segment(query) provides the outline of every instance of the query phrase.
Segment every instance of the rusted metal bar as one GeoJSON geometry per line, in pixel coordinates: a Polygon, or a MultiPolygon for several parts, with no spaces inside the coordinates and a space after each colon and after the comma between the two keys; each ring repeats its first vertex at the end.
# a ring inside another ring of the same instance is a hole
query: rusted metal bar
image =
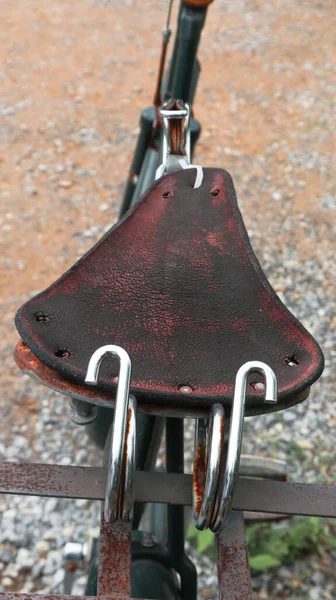
{"type": "MultiPolygon", "coordinates": [[[[105,504],[103,501],[101,511],[100,534],[97,591],[97,597],[106,596],[113,594],[119,594],[123,597],[131,597],[131,568],[132,558],[131,523],[124,523],[120,521],[112,522],[107,522],[105,516],[105,504]]],[[[105,443],[103,461],[104,468],[102,469],[104,497],[106,486],[105,481],[110,462],[110,456],[111,440],[113,433],[113,427],[111,427],[105,443]]]]}
{"type": "Polygon", "coordinates": [[[0,465],[0,492],[16,494],[46,496],[68,498],[74,498],[94,500],[104,500],[105,492],[105,482],[106,476],[103,468],[80,467],[45,464],[2,462],[0,465]]]}
{"type": "Polygon", "coordinates": [[[7,592],[5,593],[0,593],[0,600],[41,600],[42,597],[45,600],[67,600],[71,598],[71,600],[93,600],[93,596],[70,596],[66,595],[46,594],[37,594],[39,593],[34,594],[7,592]]]}
{"type": "Polygon", "coordinates": [[[226,524],[220,533],[216,536],[217,554],[218,587],[219,595],[219,600],[252,600],[253,597],[248,560],[248,555],[245,537],[244,517],[241,512],[232,512],[226,524]]]}
{"type": "MultiPolygon", "coordinates": [[[[0,463],[0,493],[4,493],[99,500],[103,500],[105,492],[105,471],[101,468],[34,464],[34,463],[8,463],[0,463]]],[[[336,517],[336,485],[294,483],[244,478],[239,477],[233,500],[233,510],[309,516],[336,517]]],[[[145,472],[137,471],[135,475],[135,501],[188,505],[192,505],[192,475],[155,472],[145,472]]]]}
{"type": "Polygon", "coordinates": [[[130,594],[126,595],[121,593],[115,593],[107,595],[89,596],[76,596],[56,594],[41,594],[37,593],[29,594],[25,593],[9,592],[0,593],[0,600],[132,600],[130,594]]]}
{"type": "Polygon", "coordinates": [[[98,578],[98,597],[114,595],[119,595],[127,597],[131,597],[131,525],[120,522],[110,523],[105,522],[103,510],[101,515],[100,536],[99,557],[98,578]]]}
{"type": "Polygon", "coordinates": [[[236,492],[233,499],[233,509],[260,512],[269,512],[292,515],[331,517],[336,517],[336,485],[294,483],[266,480],[255,480],[246,478],[238,478],[236,492]]]}

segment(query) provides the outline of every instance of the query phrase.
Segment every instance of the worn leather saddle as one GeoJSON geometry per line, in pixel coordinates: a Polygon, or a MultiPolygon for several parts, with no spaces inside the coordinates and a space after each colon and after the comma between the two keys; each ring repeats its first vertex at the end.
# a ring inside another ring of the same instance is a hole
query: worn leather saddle
{"type": "MultiPolygon", "coordinates": [[[[23,342],[18,346],[17,360],[21,367],[34,372],[42,380],[63,391],[77,389],[77,397],[93,397],[84,382],[89,359],[98,346],[115,343],[126,349],[132,360],[132,390],[140,402],[184,409],[207,408],[217,401],[229,409],[232,402],[235,377],[240,365],[251,360],[265,361],[274,371],[278,381],[278,405],[264,405],[257,375],[249,382],[247,414],[281,409],[305,399],[311,385],[323,371],[323,356],[318,344],[281,302],[268,282],[251,247],[237,203],[233,182],[229,174],[221,169],[205,168],[202,186],[194,190],[195,169],[174,172],[156,181],[135,207],[68,271],[50,287],[24,304],[16,314],[16,325],[23,342]]],[[[105,399],[114,398],[118,363],[106,359],[100,369],[99,384],[93,396],[105,399]]]]}

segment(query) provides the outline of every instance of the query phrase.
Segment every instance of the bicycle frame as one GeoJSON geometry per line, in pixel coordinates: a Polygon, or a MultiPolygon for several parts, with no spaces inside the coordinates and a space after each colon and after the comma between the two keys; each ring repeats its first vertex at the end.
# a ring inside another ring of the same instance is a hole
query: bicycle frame
{"type": "MultiPolygon", "coordinates": [[[[207,6],[199,8],[188,6],[181,2],[178,16],[177,29],[172,57],[161,90],[161,99],[165,100],[171,97],[180,98],[191,106],[194,100],[201,68],[197,55],[199,43],[207,12],[207,6]]],[[[140,130],[120,212],[120,218],[134,205],[155,180],[155,173],[162,159],[162,127],[156,128],[157,112],[154,107],[148,107],[142,112],[140,120],[140,130]]],[[[181,578],[181,596],[183,600],[194,600],[197,596],[197,575],[195,567],[184,552],[184,518],[183,507],[168,507],[167,522],[167,552],[164,552],[164,559],[159,549],[151,550],[150,559],[158,562],[166,567],[175,568],[181,578]]],[[[164,423],[162,418],[140,414],[138,420],[137,469],[146,470],[154,467],[158,449],[162,436],[164,423]]],[[[167,418],[166,423],[167,472],[183,472],[183,420],[167,418]],[[175,438],[171,444],[171,436],[175,438]]],[[[96,425],[87,427],[93,437],[102,445],[105,441],[113,416],[112,410],[99,408],[98,413],[99,432],[96,425]]],[[[192,117],[190,125],[191,158],[201,130],[199,122],[192,117]]],[[[136,504],[132,528],[137,531],[144,511],[144,505],[136,504]]],[[[91,567],[87,589],[92,590],[97,577],[95,569],[91,567]]],[[[135,553],[143,558],[148,558],[148,552],[133,549],[135,553]]],[[[141,596],[136,589],[132,589],[134,597],[141,596]]],[[[97,562],[94,555],[93,562],[97,562]]]]}
{"type": "MultiPolygon", "coordinates": [[[[162,582],[174,584],[173,579],[164,579],[171,568],[181,575],[181,588],[175,595],[187,600],[195,600],[197,592],[197,580],[195,568],[184,552],[184,505],[190,504],[191,492],[191,477],[183,474],[183,420],[170,417],[166,418],[166,453],[167,483],[154,494],[154,488],[160,488],[160,473],[143,473],[153,468],[163,431],[164,418],[138,413],[138,428],[137,467],[140,472],[136,492],[137,502],[132,526],[133,530],[132,556],[134,560],[146,560],[151,564],[153,579],[162,577],[162,582]],[[137,530],[146,504],[152,501],[167,503],[167,547],[149,541],[137,530]]],[[[272,481],[268,487],[265,482],[240,480],[233,506],[240,513],[233,513],[224,531],[217,536],[220,598],[233,598],[239,592],[249,599],[251,591],[248,584],[249,573],[245,540],[243,510],[256,510],[262,508],[269,513],[273,510],[279,513],[296,514],[293,505],[303,514],[319,514],[325,516],[334,516],[335,512],[333,489],[327,490],[325,486],[316,486],[313,502],[308,494],[313,494],[312,486],[296,486],[272,481]],[[237,570],[237,575],[232,578],[225,568],[229,562],[232,571],[237,570]],[[301,499],[307,495],[306,505],[301,499]]],[[[131,535],[130,527],[118,524],[107,525],[102,518],[100,550],[97,543],[92,559],[86,595],[112,598],[111,590],[120,597],[143,597],[135,584],[131,591],[129,573],[131,569],[130,543],[131,535]],[[101,564],[99,574],[96,556],[99,551],[101,564]],[[116,562],[111,565],[111,556],[116,562]]],[[[207,8],[195,8],[185,5],[182,1],[178,18],[178,28],[170,66],[162,87],[162,98],[175,97],[193,104],[200,70],[197,53],[201,33],[205,20],[207,8]]],[[[104,484],[102,471],[88,468],[73,470],[69,467],[59,471],[61,479],[45,483],[47,471],[25,467],[28,473],[20,473],[17,467],[10,464],[7,471],[16,482],[14,488],[6,484],[6,469],[2,468],[2,491],[16,493],[28,493],[54,496],[55,495],[84,498],[90,489],[91,498],[102,500],[104,484]],[[62,475],[68,486],[62,488],[62,475]]],[[[160,128],[152,136],[157,115],[154,108],[146,108],[141,115],[139,136],[126,189],[120,216],[124,215],[152,183],[162,154],[162,133],[160,128]]],[[[106,439],[113,411],[99,407],[98,420],[95,427],[96,441],[102,444],[106,439]]],[[[200,124],[193,118],[191,125],[191,153],[193,153],[200,131],[200,124]]],[[[92,426],[87,428],[93,432],[92,426]]]]}
{"type": "MultiPolygon", "coordinates": [[[[180,99],[192,106],[194,101],[196,90],[201,68],[197,55],[201,34],[206,18],[207,6],[198,8],[188,6],[181,2],[178,18],[176,37],[171,61],[161,89],[161,97],[163,101],[171,97],[180,99]]],[[[126,213],[130,206],[134,205],[155,179],[155,173],[162,158],[162,128],[157,128],[153,137],[157,116],[154,106],[143,110],[140,120],[140,130],[120,212],[120,218],[126,213]]],[[[195,145],[199,137],[201,129],[199,122],[192,117],[190,126],[191,142],[191,157],[193,156],[195,145]]]]}

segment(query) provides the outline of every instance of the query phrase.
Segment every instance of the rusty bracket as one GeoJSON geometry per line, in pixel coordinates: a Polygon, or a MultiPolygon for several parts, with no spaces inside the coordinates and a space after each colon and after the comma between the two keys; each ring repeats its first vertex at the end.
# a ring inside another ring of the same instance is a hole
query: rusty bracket
{"type": "Polygon", "coordinates": [[[221,532],[216,536],[217,556],[217,563],[219,600],[231,600],[235,599],[244,600],[253,600],[248,559],[248,554],[245,536],[245,526],[243,513],[239,512],[232,512],[227,522],[221,532]]]}

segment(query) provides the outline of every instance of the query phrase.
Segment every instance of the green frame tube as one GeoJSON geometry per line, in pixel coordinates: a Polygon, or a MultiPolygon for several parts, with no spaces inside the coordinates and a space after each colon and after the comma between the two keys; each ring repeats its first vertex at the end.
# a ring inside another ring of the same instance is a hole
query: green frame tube
{"type": "MultiPolygon", "coordinates": [[[[197,58],[198,47],[207,12],[207,7],[198,8],[187,6],[181,1],[177,29],[172,58],[163,84],[162,93],[163,98],[173,97],[180,98],[192,106],[195,96],[200,70],[200,64],[197,58]]],[[[153,126],[155,121],[155,108],[149,107],[142,112],[140,120],[140,130],[120,212],[121,218],[154,181],[156,169],[160,162],[161,134],[160,130],[154,142],[158,149],[151,148],[153,126]]],[[[181,590],[177,596],[183,600],[197,600],[197,575],[195,567],[185,553],[184,546],[184,521],[183,506],[168,507],[167,518],[167,527],[168,535],[166,552],[167,568],[174,568],[181,576],[181,590]]],[[[161,418],[141,415],[137,452],[137,468],[143,469],[145,465],[152,465],[157,453],[160,431],[159,422],[161,418]]],[[[183,472],[183,420],[168,418],[166,424],[167,471],[183,472]]],[[[90,425],[87,429],[88,434],[102,446],[105,441],[109,428],[107,425],[113,420],[113,411],[107,412],[100,408],[102,413],[96,424],[90,425]]],[[[97,570],[97,546],[92,560],[86,594],[92,595],[96,587],[97,570]]],[[[201,131],[200,123],[192,118],[191,123],[191,157],[201,131]]],[[[135,511],[134,530],[138,528],[144,506],[138,506],[135,511]]],[[[153,549],[153,575],[155,571],[155,549],[153,549]]],[[[156,560],[161,561],[159,548],[156,560]]]]}

